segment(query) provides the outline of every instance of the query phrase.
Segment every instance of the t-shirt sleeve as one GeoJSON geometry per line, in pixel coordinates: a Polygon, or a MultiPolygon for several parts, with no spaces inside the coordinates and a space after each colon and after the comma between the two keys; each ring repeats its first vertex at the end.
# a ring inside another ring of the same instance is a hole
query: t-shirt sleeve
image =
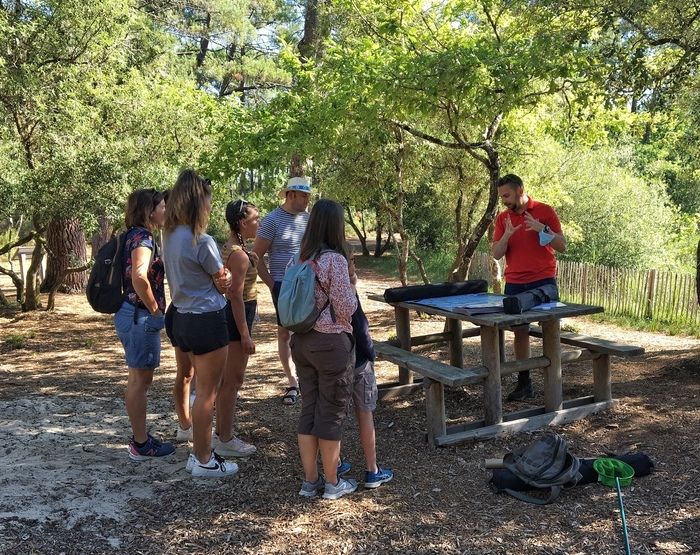
{"type": "Polygon", "coordinates": [[[496,218],[495,223],[494,230],[493,241],[497,241],[500,240],[504,233],[503,212],[500,212],[496,218]]]}
{"type": "Polygon", "coordinates": [[[211,275],[215,274],[224,266],[217,246],[213,238],[209,236],[205,236],[199,242],[197,256],[198,261],[207,273],[211,275]]]}
{"type": "Polygon", "coordinates": [[[135,239],[134,243],[132,248],[145,247],[153,250],[154,246],[154,242],[152,234],[145,232],[141,232],[135,239]]]}
{"type": "Polygon", "coordinates": [[[551,228],[551,230],[558,234],[562,232],[561,224],[557,214],[553,208],[550,208],[544,222],[547,225],[551,228]]]}
{"type": "Polygon", "coordinates": [[[263,239],[270,241],[274,239],[276,228],[276,223],[272,213],[269,213],[262,221],[258,229],[257,236],[263,239]]]}

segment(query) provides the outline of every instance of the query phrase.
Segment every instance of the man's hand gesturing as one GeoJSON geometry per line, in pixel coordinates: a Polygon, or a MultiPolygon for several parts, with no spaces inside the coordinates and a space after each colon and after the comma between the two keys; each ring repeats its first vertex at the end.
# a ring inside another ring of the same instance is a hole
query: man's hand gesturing
{"type": "Polygon", "coordinates": [[[538,233],[544,229],[545,225],[540,222],[532,216],[529,212],[524,212],[526,228],[529,231],[534,231],[538,232],[538,233]]]}
{"type": "Polygon", "coordinates": [[[512,236],[522,225],[522,224],[516,225],[518,226],[513,226],[510,217],[506,217],[504,223],[505,224],[504,229],[504,235],[508,237],[508,238],[512,236]]]}

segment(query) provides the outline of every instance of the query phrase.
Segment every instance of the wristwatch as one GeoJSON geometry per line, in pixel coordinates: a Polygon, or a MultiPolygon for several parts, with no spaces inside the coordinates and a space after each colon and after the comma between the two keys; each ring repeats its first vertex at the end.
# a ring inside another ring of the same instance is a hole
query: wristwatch
{"type": "Polygon", "coordinates": [[[552,232],[548,225],[544,225],[542,232],[549,234],[552,234],[552,232]]]}

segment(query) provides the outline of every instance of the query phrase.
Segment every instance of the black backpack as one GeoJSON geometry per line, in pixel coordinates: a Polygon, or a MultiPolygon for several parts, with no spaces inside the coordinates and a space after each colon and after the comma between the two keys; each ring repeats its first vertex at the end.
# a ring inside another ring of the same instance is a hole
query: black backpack
{"type": "Polygon", "coordinates": [[[86,290],[86,295],[89,303],[94,310],[101,313],[112,314],[119,310],[124,301],[123,282],[123,255],[127,232],[124,232],[113,238],[100,248],[95,258],[94,264],[91,270],[86,290]]]}
{"type": "Polygon", "coordinates": [[[582,477],[579,471],[580,467],[580,460],[569,453],[566,440],[555,433],[545,433],[527,446],[506,455],[503,460],[504,467],[531,487],[548,493],[546,498],[533,497],[522,492],[506,488],[503,491],[520,500],[537,504],[548,504],[555,500],[563,488],[575,486],[582,477]]]}

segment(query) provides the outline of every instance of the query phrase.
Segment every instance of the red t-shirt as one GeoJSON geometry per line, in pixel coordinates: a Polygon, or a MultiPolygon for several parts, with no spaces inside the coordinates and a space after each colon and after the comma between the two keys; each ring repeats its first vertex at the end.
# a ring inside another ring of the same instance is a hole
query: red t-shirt
{"type": "MultiPolygon", "coordinates": [[[[505,277],[506,283],[523,284],[556,277],[557,267],[554,249],[550,245],[540,246],[538,232],[531,230],[526,230],[525,219],[525,212],[519,214],[509,208],[498,214],[495,223],[494,242],[500,240],[505,230],[505,219],[509,216],[513,227],[523,225],[510,237],[505,254],[506,262],[505,277]]],[[[561,225],[557,215],[552,207],[546,204],[536,201],[530,197],[527,204],[526,210],[533,217],[549,227],[553,232],[561,233],[561,225]]]]}

